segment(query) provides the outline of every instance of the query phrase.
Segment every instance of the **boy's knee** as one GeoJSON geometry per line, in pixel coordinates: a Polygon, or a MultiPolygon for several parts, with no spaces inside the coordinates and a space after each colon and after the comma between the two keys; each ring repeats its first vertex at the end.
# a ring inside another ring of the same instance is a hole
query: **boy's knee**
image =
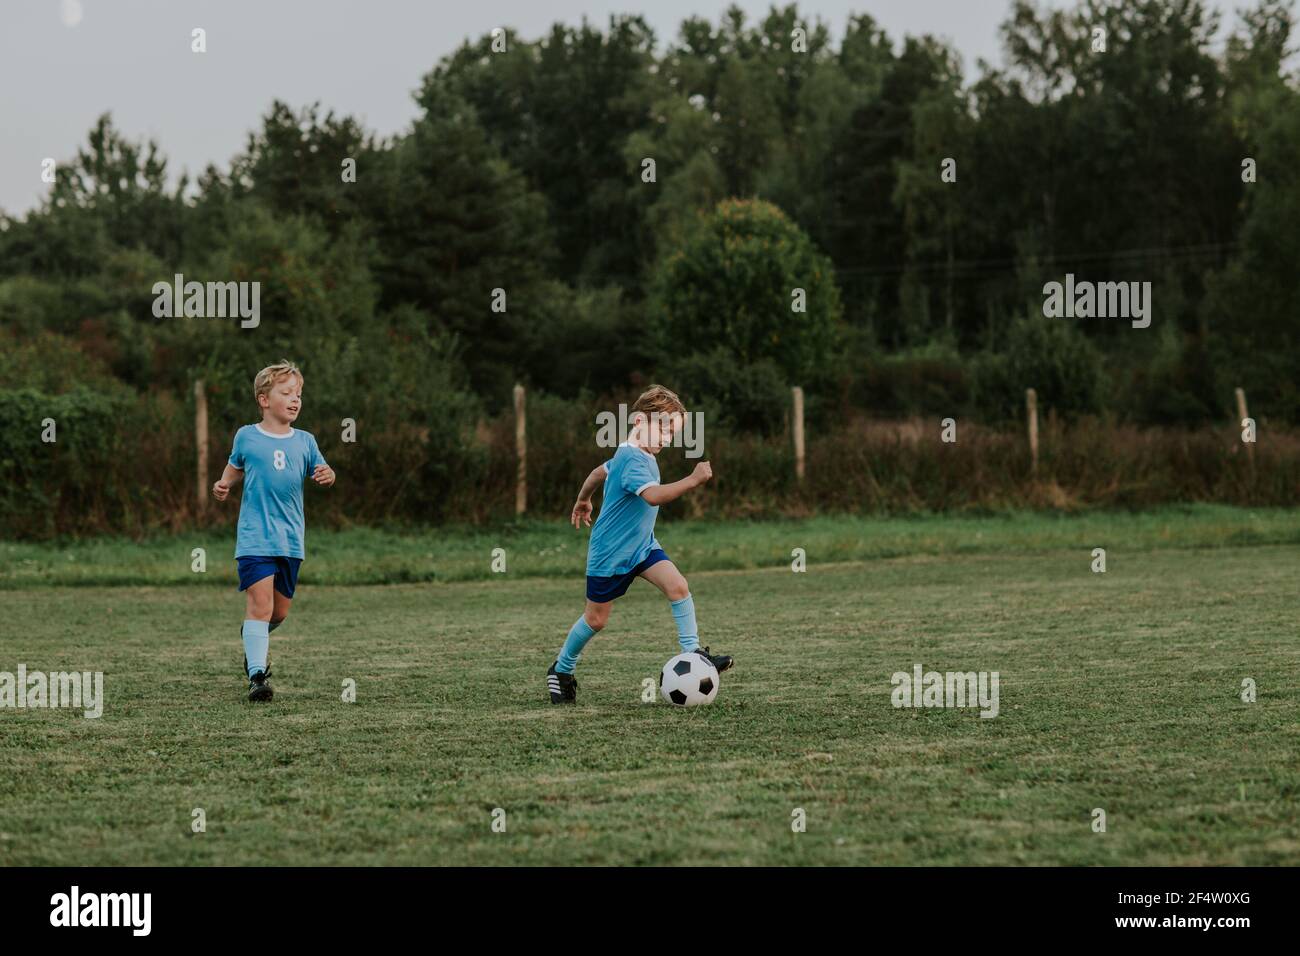
{"type": "Polygon", "coordinates": [[[689,587],[684,578],[677,584],[669,585],[667,595],[671,601],[678,601],[690,596],[690,592],[689,587]]]}
{"type": "Polygon", "coordinates": [[[608,621],[609,613],[607,609],[603,611],[589,611],[584,613],[584,619],[588,625],[594,631],[601,631],[608,621]]]}
{"type": "Polygon", "coordinates": [[[275,617],[273,614],[269,620],[269,624],[272,628],[277,627],[285,620],[284,616],[275,617]]]}

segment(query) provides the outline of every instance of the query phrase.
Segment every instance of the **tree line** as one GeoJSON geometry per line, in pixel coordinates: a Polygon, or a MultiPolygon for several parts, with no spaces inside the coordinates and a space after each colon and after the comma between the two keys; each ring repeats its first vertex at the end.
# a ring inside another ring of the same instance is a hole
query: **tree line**
{"type": "Polygon", "coordinates": [[[408,130],[385,139],[321,105],[272,104],[231,162],[173,181],[161,143],[131,141],[103,115],[75,156],[59,159],[45,200],[26,215],[0,217],[0,389],[57,397],[77,388],[113,400],[185,401],[194,378],[208,382],[217,434],[248,419],[251,374],[285,355],[306,369],[305,414],[379,422],[389,439],[429,441],[506,410],[514,382],[576,407],[626,399],[647,381],[665,380],[729,434],[764,436],[783,430],[790,385],[804,387],[813,428],[864,410],[875,416],[970,415],[991,426],[1015,418],[1031,385],[1049,412],[1131,425],[1200,426],[1229,419],[1234,386],[1248,385],[1252,412],[1263,421],[1300,422],[1300,230],[1300,87],[1292,70],[1290,0],[1260,0],[1226,28],[1204,0],[1086,0],[1065,11],[1014,0],[1000,28],[1004,58],[965,77],[957,51],[932,36],[892,38],[866,13],[850,17],[840,37],[790,4],[752,22],[734,6],[716,22],[691,16],[663,43],[639,15],[563,25],[533,39],[508,29],[467,41],[433,66],[413,94],[417,112],[408,130]],[[260,283],[261,324],[154,316],[152,286],[179,273],[190,279],[260,283]],[[1044,317],[1044,285],[1071,275],[1081,282],[1151,282],[1152,324],[1044,317]]]}

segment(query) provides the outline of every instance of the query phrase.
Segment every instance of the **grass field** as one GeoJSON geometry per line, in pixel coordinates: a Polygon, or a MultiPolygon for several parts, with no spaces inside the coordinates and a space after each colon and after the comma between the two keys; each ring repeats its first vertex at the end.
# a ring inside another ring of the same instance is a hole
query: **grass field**
{"type": "MultiPolygon", "coordinates": [[[[1294,864],[1300,861],[1300,590],[1296,586],[1295,522],[1287,515],[1200,509],[1182,515],[1038,518],[757,526],[669,525],[660,536],[691,579],[704,642],[738,658],[713,707],[687,711],[641,702],[642,685],[676,649],[672,619],[659,593],[638,582],[582,659],[578,708],[551,708],[542,675],[581,606],[581,580],[564,565],[582,548],[562,527],[527,529],[530,549],[562,548],[531,577],[519,570],[449,583],[344,586],[315,580],[316,566],[342,567],[329,535],[315,535],[291,620],[271,639],[277,697],[269,707],[246,704],[239,672],[241,599],[225,587],[93,586],[56,549],[27,547],[25,581],[6,564],[1,670],[103,670],[106,702],[99,720],[66,710],[0,710],[0,864],[1294,864]],[[1000,715],[982,720],[974,709],[894,709],[889,676],[919,663],[928,669],[1000,672],[1000,715]],[[710,536],[741,570],[699,570],[710,536]],[[872,555],[818,550],[837,535],[889,553],[872,555]],[[789,550],[810,540],[808,572],[791,573],[789,550]],[[1090,572],[1092,546],[1108,548],[1106,574],[1090,572]],[[1243,678],[1258,682],[1258,702],[1240,700],[1243,678]],[[1092,832],[1092,809],[1106,810],[1107,833],[1092,832]],[[205,811],[206,833],[191,832],[193,809],[205,811]],[[356,680],[356,703],[340,700],[345,679],[356,680]],[[806,811],[806,832],[791,832],[795,808],[806,811]],[[506,832],[492,832],[493,809],[505,810],[506,832]]],[[[97,574],[135,559],[140,575],[173,544],[111,544],[97,574]]],[[[489,537],[452,546],[486,566],[489,537]]]]}
{"type": "MultiPolygon", "coordinates": [[[[830,516],[784,521],[660,521],[659,534],[685,570],[745,570],[789,566],[792,547],[802,547],[812,563],[864,561],[893,557],[1020,553],[1119,545],[1131,550],[1283,544],[1300,545],[1300,520],[1292,509],[1249,509],[1203,504],[1134,513],[1087,512],[1068,516],[1013,512],[987,516],[923,515],[889,518],[830,516]]],[[[314,585],[347,585],[448,582],[493,579],[492,551],[505,550],[509,577],[582,577],[585,567],[586,537],[559,523],[533,520],[488,529],[471,527],[395,532],[364,528],[336,531],[312,529],[308,536],[309,560],[304,571],[314,585]]],[[[169,585],[235,587],[233,528],[222,532],[191,532],[141,541],[101,538],[51,544],[0,541],[0,590],[34,586],[169,585]],[[197,547],[205,550],[206,572],[194,572],[192,554],[197,547]]]]}

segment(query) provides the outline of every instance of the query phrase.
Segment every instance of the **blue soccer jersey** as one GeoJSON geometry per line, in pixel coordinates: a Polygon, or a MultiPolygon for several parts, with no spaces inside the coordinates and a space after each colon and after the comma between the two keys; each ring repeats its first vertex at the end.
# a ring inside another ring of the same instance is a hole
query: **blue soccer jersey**
{"type": "Polygon", "coordinates": [[[648,504],[639,496],[646,488],[660,484],[660,474],[656,458],[647,451],[625,443],[619,446],[613,458],[604,465],[607,475],[604,487],[602,504],[590,538],[587,568],[587,576],[607,577],[626,573],[639,565],[651,551],[660,547],[654,535],[654,526],[659,508],[648,504]]]}
{"type": "Polygon", "coordinates": [[[258,425],[246,425],[236,432],[229,463],[244,472],[244,483],[238,523],[236,558],[248,556],[281,556],[301,559],[305,557],[305,524],[302,487],[317,465],[326,463],[313,436],[309,432],[293,429],[286,435],[274,435],[258,425]]]}

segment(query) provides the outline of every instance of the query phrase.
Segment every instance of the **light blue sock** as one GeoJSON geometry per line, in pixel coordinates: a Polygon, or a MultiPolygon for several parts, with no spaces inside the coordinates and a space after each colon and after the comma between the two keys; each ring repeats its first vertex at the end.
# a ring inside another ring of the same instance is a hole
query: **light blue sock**
{"type": "Polygon", "coordinates": [[[585,616],[581,616],[571,628],[556,663],[556,671],[564,673],[573,674],[583,649],[596,632],[585,620],[585,616]]]}
{"type": "Polygon", "coordinates": [[[698,649],[699,645],[698,634],[694,604],[692,595],[688,595],[680,600],[671,602],[670,606],[678,629],[679,641],[683,653],[689,653],[698,649]]]}
{"type": "Polygon", "coordinates": [[[268,622],[249,619],[243,622],[242,635],[249,676],[258,671],[266,671],[269,646],[269,631],[268,622]]]}

